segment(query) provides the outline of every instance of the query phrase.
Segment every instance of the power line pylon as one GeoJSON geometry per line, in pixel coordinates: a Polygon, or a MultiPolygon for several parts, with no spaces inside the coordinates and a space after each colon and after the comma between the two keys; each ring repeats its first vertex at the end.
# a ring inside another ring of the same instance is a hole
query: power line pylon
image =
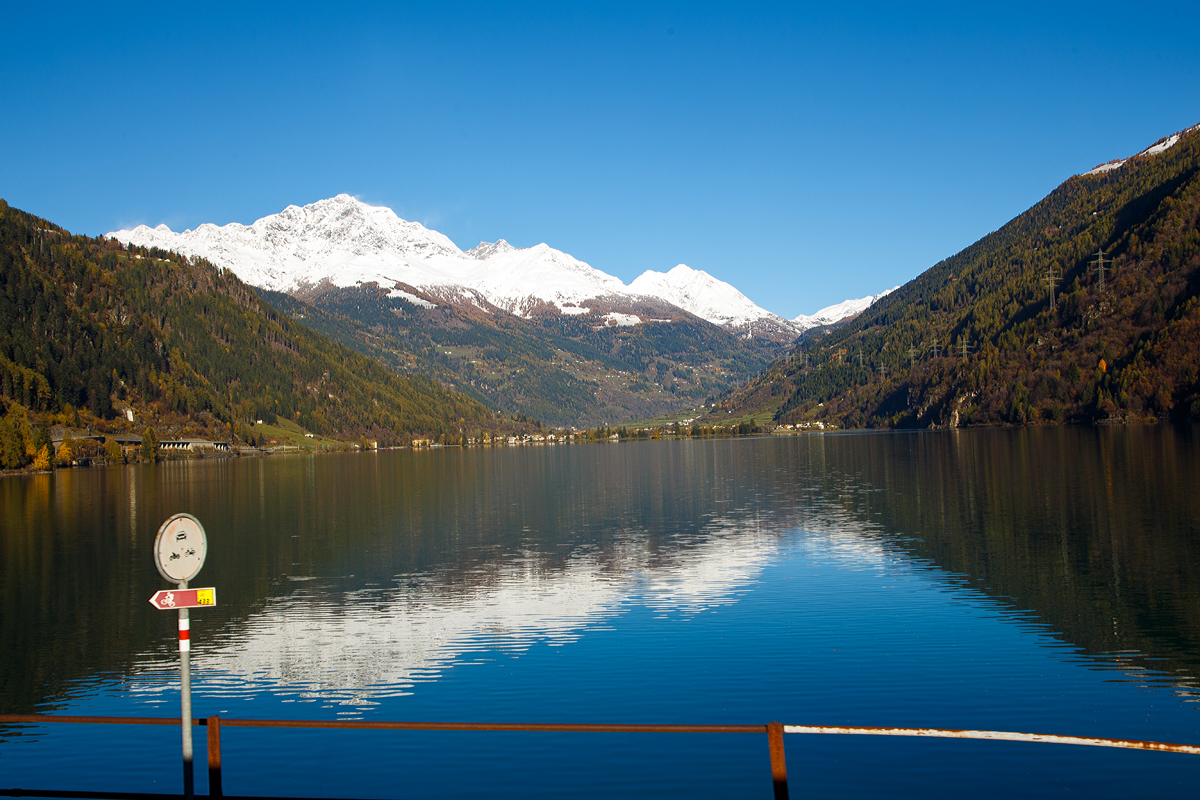
{"type": "Polygon", "coordinates": [[[1061,276],[1052,266],[1048,268],[1046,276],[1043,279],[1047,284],[1049,292],[1049,302],[1051,311],[1055,311],[1055,300],[1054,287],[1061,276]]]}
{"type": "Polygon", "coordinates": [[[1102,295],[1105,291],[1105,271],[1111,271],[1112,259],[1108,259],[1108,265],[1106,268],[1103,248],[1099,249],[1096,257],[1093,261],[1093,270],[1097,272],[1098,278],[1098,290],[1102,295]]]}

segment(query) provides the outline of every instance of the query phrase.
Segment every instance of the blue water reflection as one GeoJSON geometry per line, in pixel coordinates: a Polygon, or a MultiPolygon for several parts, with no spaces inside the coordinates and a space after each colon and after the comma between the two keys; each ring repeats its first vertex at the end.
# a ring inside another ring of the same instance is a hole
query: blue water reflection
{"type": "MultiPolygon", "coordinates": [[[[1120,603],[1167,583],[1149,567],[1195,544],[1194,518],[1175,521],[1180,538],[1160,541],[1164,554],[1141,556],[1125,542],[1119,594],[1110,581],[1095,595],[1097,550],[1075,542],[1080,524],[1026,533],[1015,522],[997,532],[958,507],[981,487],[955,494],[902,466],[913,442],[894,437],[882,453],[859,436],[546,449],[507,454],[456,452],[225,467],[229,474],[200,473],[202,484],[250,486],[250,496],[220,499],[240,509],[264,509],[225,551],[259,552],[251,531],[272,516],[273,483],[298,482],[316,494],[339,470],[360,489],[342,488],[367,517],[326,496],[321,512],[262,533],[276,566],[213,565],[256,590],[239,594],[219,582],[227,607],[194,614],[195,714],[250,718],[520,721],[845,724],[993,729],[1200,742],[1190,590],[1191,576],[1175,577],[1175,595],[1150,608],[1120,603]],[[361,491],[368,463],[384,488],[404,483],[419,500],[398,504],[390,492],[361,491]],[[443,508],[448,472],[476,511],[454,518],[443,508]],[[1055,552],[1088,552],[1087,559],[1023,560],[1049,537],[1055,552]]],[[[768,796],[766,737],[746,735],[600,735],[270,731],[225,729],[225,791],[289,796],[426,797],[581,795],[768,796]]],[[[820,796],[1193,796],[1200,758],[1004,743],[788,736],[793,793],[820,796]]],[[[0,741],[0,785],[97,787],[96,779],[129,791],[177,790],[177,730],[103,731],[43,726],[0,741]]],[[[159,637],[131,650],[121,668],[75,676],[38,705],[61,713],[168,716],[177,713],[178,687],[168,621],[146,611],[159,637]]],[[[991,465],[1024,442],[1011,436],[978,446],[991,465]]],[[[218,507],[190,482],[178,481],[193,501],[218,507]]],[[[1183,470],[1196,467],[1189,448],[1183,470]]]]}

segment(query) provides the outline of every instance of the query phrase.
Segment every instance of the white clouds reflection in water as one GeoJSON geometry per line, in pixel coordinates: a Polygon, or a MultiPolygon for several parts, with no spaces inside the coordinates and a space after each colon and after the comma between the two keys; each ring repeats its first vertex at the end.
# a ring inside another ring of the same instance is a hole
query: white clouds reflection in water
{"type": "MultiPolygon", "coordinates": [[[[479,570],[472,581],[445,581],[429,575],[397,575],[395,587],[338,591],[333,580],[316,579],[300,583],[294,592],[267,600],[267,606],[193,656],[206,695],[234,700],[266,693],[357,707],[412,693],[416,684],[437,680],[446,669],[488,658],[491,653],[521,653],[537,642],[558,647],[576,642],[587,630],[637,604],[665,613],[693,613],[737,600],[781,550],[781,534],[742,521],[714,520],[689,543],[666,553],[651,549],[645,537],[626,532],[613,547],[574,554],[560,567],[548,568],[532,553],[521,554],[489,570],[479,570]]],[[[159,656],[139,658],[132,687],[137,693],[171,692],[170,685],[148,680],[154,674],[166,679],[159,656]]],[[[873,548],[846,544],[867,553],[873,548]]]]}

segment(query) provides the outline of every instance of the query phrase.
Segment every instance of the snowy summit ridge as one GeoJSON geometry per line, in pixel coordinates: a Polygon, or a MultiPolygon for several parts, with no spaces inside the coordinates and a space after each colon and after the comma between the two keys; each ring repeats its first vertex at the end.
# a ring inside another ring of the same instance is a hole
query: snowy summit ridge
{"type": "MultiPolygon", "coordinates": [[[[243,282],[274,291],[304,294],[328,285],[343,287],[374,283],[416,303],[433,305],[408,290],[445,302],[481,302],[521,316],[542,305],[555,305],[562,314],[591,313],[584,303],[594,300],[631,309],[649,299],[669,303],[717,325],[751,335],[766,331],[790,340],[806,328],[760,308],[730,284],[681,264],[666,273],[647,271],[627,286],[620,280],[544,243],[520,249],[501,239],[464,252],[445,235],[399,217],[390,208],[370,206],[345,193],[301,207],[293,205],[248,225],[233,223],[221,226],[209,223],[176,234],[163,224],[153,228],[143,225],[107,234],[118,241],[202,257],[235,273],[243,282]]],[[[636,324],[637,315],[622,314],[622,324],[636,324]]]]}
{"type": "Polygon", "coordinates": [[[702,318],[721,326],[743,326],[762,319],[784,320],[758,306],[733,286],[714,277],[704,271],[693,269],[682,263],[667,272],[646,271],[631,282],[628,288],[630,293],[654,297],[664,300],[702,318]]]}
{"type": "Polygon", "coordinates": [[[218,266],[228,268],[249,284],[276,291],[297,293],[326,284],[343,287],[374,282],[385,288],[403,283],[438,296],[465,291],[509,312],[519,313],[534,301],[563,304],[623,291],[621,281],[544,244],[519,250],[501,239],[464,253],[445,235],[400,218],[390,208],[370,206],[344,193],[303,207],[292,206],[247,226],[235,222],[219,227],[209,223],[177,234],[164,225],[152,229],[144,225],[108,234],[119,240],[203,257],[218,266]]]}
{"type": "Polygon", "coordinates": [[[811,315],[800,315],[792,321],[804,330],[819,326],[828,325],[843,321],[858,315],[875,302],[899,288],[898,285],[879,294],[857,299],[851,299],[819,310],[811,315]]]}
{"type": "MultiPolygon", "coordinates": [[[[1162,138],[1133,157],[1138,158],[1154,156],[1166,151],[1175,145],[1184,136],[1200,129],[1200,123],[1183,130],[1162,138]]],[[[1114,159],[1099,165],[1081,174],[1085,176],[1098,175],[1122,167],[1129,159],[1114,159]]]]}
{"type": "Polygon", "coordinates": [[[399,273],[416,280],[405,280],[414,286],[443,278],[439,271],[425,268],[426,262],[460,258],[464,255],[448,238],[417,223],[402,220],[387,208],[369,206],[344,194],[302,207],[291,205],[278,214],[267,216],[248,226],[232,223],[219,227],[209,222],[177,234],[163,224],[152,229],[144,225],[108,234],[120,241],[161,248],[205,258],[217,266],[228,268],[249,284],[276,291],[291,292],[328,282],[341,287],[374,280],[388,286],[400,279],[399,273]],[[387,274],[398,273],[393,280],[387,274]]]}

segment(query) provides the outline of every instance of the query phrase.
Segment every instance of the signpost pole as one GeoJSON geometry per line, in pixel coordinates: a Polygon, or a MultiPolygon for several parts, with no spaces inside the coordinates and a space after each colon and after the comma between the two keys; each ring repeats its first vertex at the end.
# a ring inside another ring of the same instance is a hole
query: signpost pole
{"type": "MultiPolygon", "coordinates": [[[[181,607],[178,611],[179,643],[181,678],[181,714],[182,736],[183,778],[184,798],[191,800],[194,796],[193,743],[193,728],[190,679],[190,625],[189,610],[181,607]]],[[[187,581],[180,581],[179,589],[187,589],[187,581]]]]}
{"type": "Polygon", "coordinates": [[[154,545],[156,567],[163,578],[177,585],[177,591],[158,591],[149,601],[158,609],[176,608],[178,612],[178,634],[179,638],[183,775],[183,796],[188,800],[194,799],[193,728],[190,673],[190,607],[215,606],[215,588],[188,590],[188,583],[202,568],[207,552],[207,539],[203,527],[194,516],[184,513],[172,515],[159,529],[154,545]]]}

